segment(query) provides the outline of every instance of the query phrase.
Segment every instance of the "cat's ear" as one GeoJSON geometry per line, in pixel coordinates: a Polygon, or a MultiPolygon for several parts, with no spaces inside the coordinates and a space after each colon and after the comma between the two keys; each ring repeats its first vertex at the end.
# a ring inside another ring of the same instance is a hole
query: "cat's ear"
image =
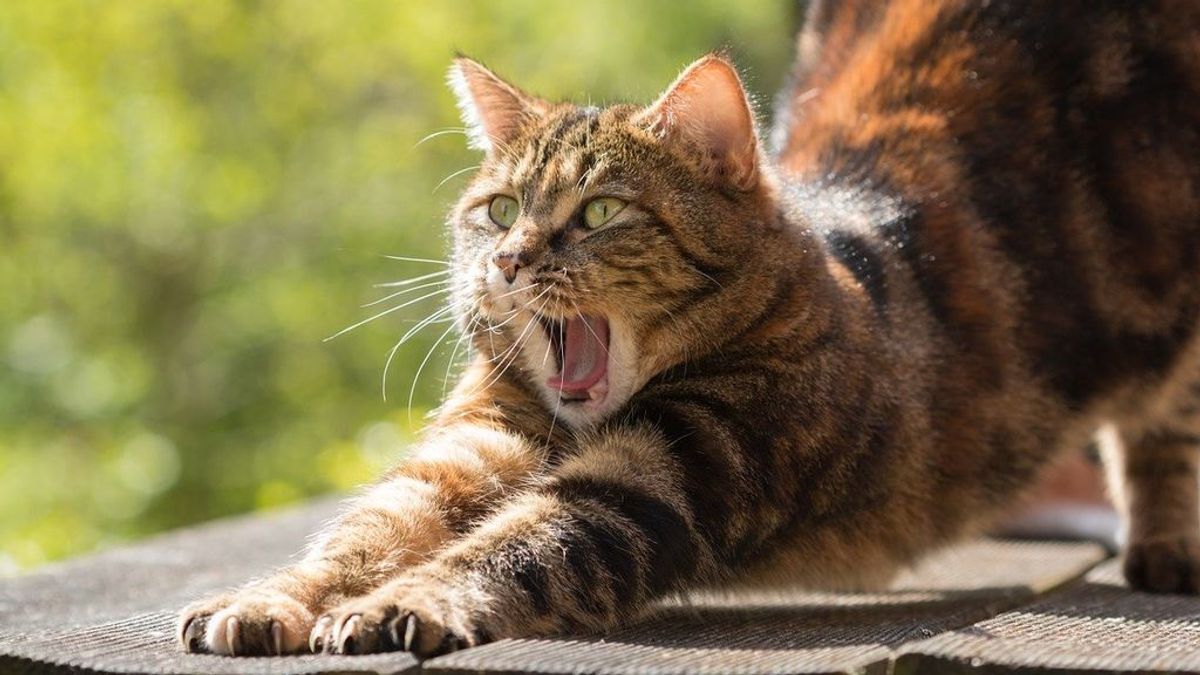
{"type": "Polygon", "coordinates": [[[448,75],[450,86],[455,94],[467,132],[470,146],[490,154],[498,147],[503,147],[512,141],[522,126],[528,121],[544,114],[549,107],[547,103],[528,94],[506,82],[480,63],[464,56],[458,56],[454,61],[448,75]]]}
{"type": "Polygon", "coordinates": [[[703,159],[736,188],[746,190],[754,189],[759,177],[759,157],[754,115],[749,100],[734,66],[723,55],[711,54],[691,64],[656,102],[638,114],[635,121],[664,139],[684,138],[707,154],[703,159]]]}

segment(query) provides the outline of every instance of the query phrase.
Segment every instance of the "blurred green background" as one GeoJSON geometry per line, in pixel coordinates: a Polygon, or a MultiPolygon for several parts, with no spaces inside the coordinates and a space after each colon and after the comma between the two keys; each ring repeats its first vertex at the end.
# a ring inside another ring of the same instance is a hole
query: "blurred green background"
{"type": "Polygon", "coordinates": [[[327,343],[322,339],[388,305],[359,308],[387,292],[372,285],[437,270],[437,266],[384,259],[384,254],[439,258],[445,255],[444,215],[467,176],[442,179],[479,162],[459,134],[428,135],[460,124],[443,76],[455,49],[474,55],[531,90],[555,99],[650,101],[693,57],[728,45],[766,106],[784,78],[798,9],[794,1],[601,2],[364,0],[328,2],[14,0],[0,3],[0,575],[180,525],[351,488],[399,457],[412,431],[406,400],[419,363],[434,348],[416,388],[411,419],[417,424],[440,397],[454,335],[435,348],[447,324],[433,325],[399,351],[388,375],[388,402],[380,394],[385,355],[401,333],[439,306],[436,298],[394,313],[327,343]]]}

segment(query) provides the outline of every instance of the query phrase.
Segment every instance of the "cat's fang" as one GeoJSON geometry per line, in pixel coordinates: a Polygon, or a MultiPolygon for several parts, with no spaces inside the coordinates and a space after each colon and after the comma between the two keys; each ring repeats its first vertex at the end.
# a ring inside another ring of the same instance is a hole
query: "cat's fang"
{"type": "Polygon", "coordinates": [[[555,373],[561,373],[564,358],[563,349],[564,349],[565,329],[564,322],[552,319],[542,316],[539,320],[543,328],[550,343],[550,349],[554,359],[555,369],[555,373]]]}

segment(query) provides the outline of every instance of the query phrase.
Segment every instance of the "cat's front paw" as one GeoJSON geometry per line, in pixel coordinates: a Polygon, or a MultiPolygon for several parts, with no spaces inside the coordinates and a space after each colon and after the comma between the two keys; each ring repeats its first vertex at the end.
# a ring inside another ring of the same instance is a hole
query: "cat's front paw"
{"type": "Polygon", "coordinates": [[[1132,543],[1126,552],[1124,564],[1124,574],[1131,587],[1140,590],[1159,593],[1180,593],[1195,594],[1200,593],[1200,539],[1183,536],[1182,537],[1162,538],[1132,543]]]}
{"type": "Polygon", "coordinates": [[[469,599],[458,595],[453,589],[437,583],[421,583],[402,580],[385,586],[368,595],[346,602],[319,618],[310,638],[311,651],[340,654],[363,654],[391,651],[406,651],[423,658],[439,655],[487,642],[491,639],[469,599]]]}
{"type": "Polygon", "coordinates": [[[209,599],[193,604],[181,612],[179,623],[179,638],[185,650],[195,653],[208,653],[224,655],[280,655],[304,652],[307,646],[306,641],[314,623],[313,614],[304,606],[290,597],[279,592],[247,590],[209,599]]]}

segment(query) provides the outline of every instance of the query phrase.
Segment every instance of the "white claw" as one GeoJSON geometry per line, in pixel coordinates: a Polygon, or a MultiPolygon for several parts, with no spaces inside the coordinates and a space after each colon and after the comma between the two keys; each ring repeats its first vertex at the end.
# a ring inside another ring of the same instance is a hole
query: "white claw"
{"type": "Polygon", "coordinates": [[[338,651],[343,654],[346,640],[355,638],[360,620],[359,615],[353,615],[339,626],[337,641],[338,651]]]}
{"type": "Polygon", "coordinates": [[[310,651],[314,653],[321,653],[332,648],[333,637],[331,627],[334,619],[330,616],[326,615],[319,618],[310,635],[310,642],[309,640],[310,651]]]}
{"type": "Polygon", "coordinates": [[[401,639],[398,627],[398,621],[393,620],[388,623],[388,627],[392,645],[397,646],[401,646],[401,639]]]}
{"type": "Polygon", "coordinates": [[[271,634],[274,654],[280,656],[284,654],[283,635],[283,626],[277,621],[272,621],[271,626],[271,634]]]}
{"type": "Polygon", "coordinates": [[[406,621],[404,640],[404,650],[411,652],[417,636],[418,626],[418,620],[416,615],[410,614],[406,621]]]}
{"type": "Polygon", "coordinates": [[[240,629],[238,617],[234,616],[227,620],[225,627],[226,642],[231,654],[236,655],[240,650],[240,629]]]}

